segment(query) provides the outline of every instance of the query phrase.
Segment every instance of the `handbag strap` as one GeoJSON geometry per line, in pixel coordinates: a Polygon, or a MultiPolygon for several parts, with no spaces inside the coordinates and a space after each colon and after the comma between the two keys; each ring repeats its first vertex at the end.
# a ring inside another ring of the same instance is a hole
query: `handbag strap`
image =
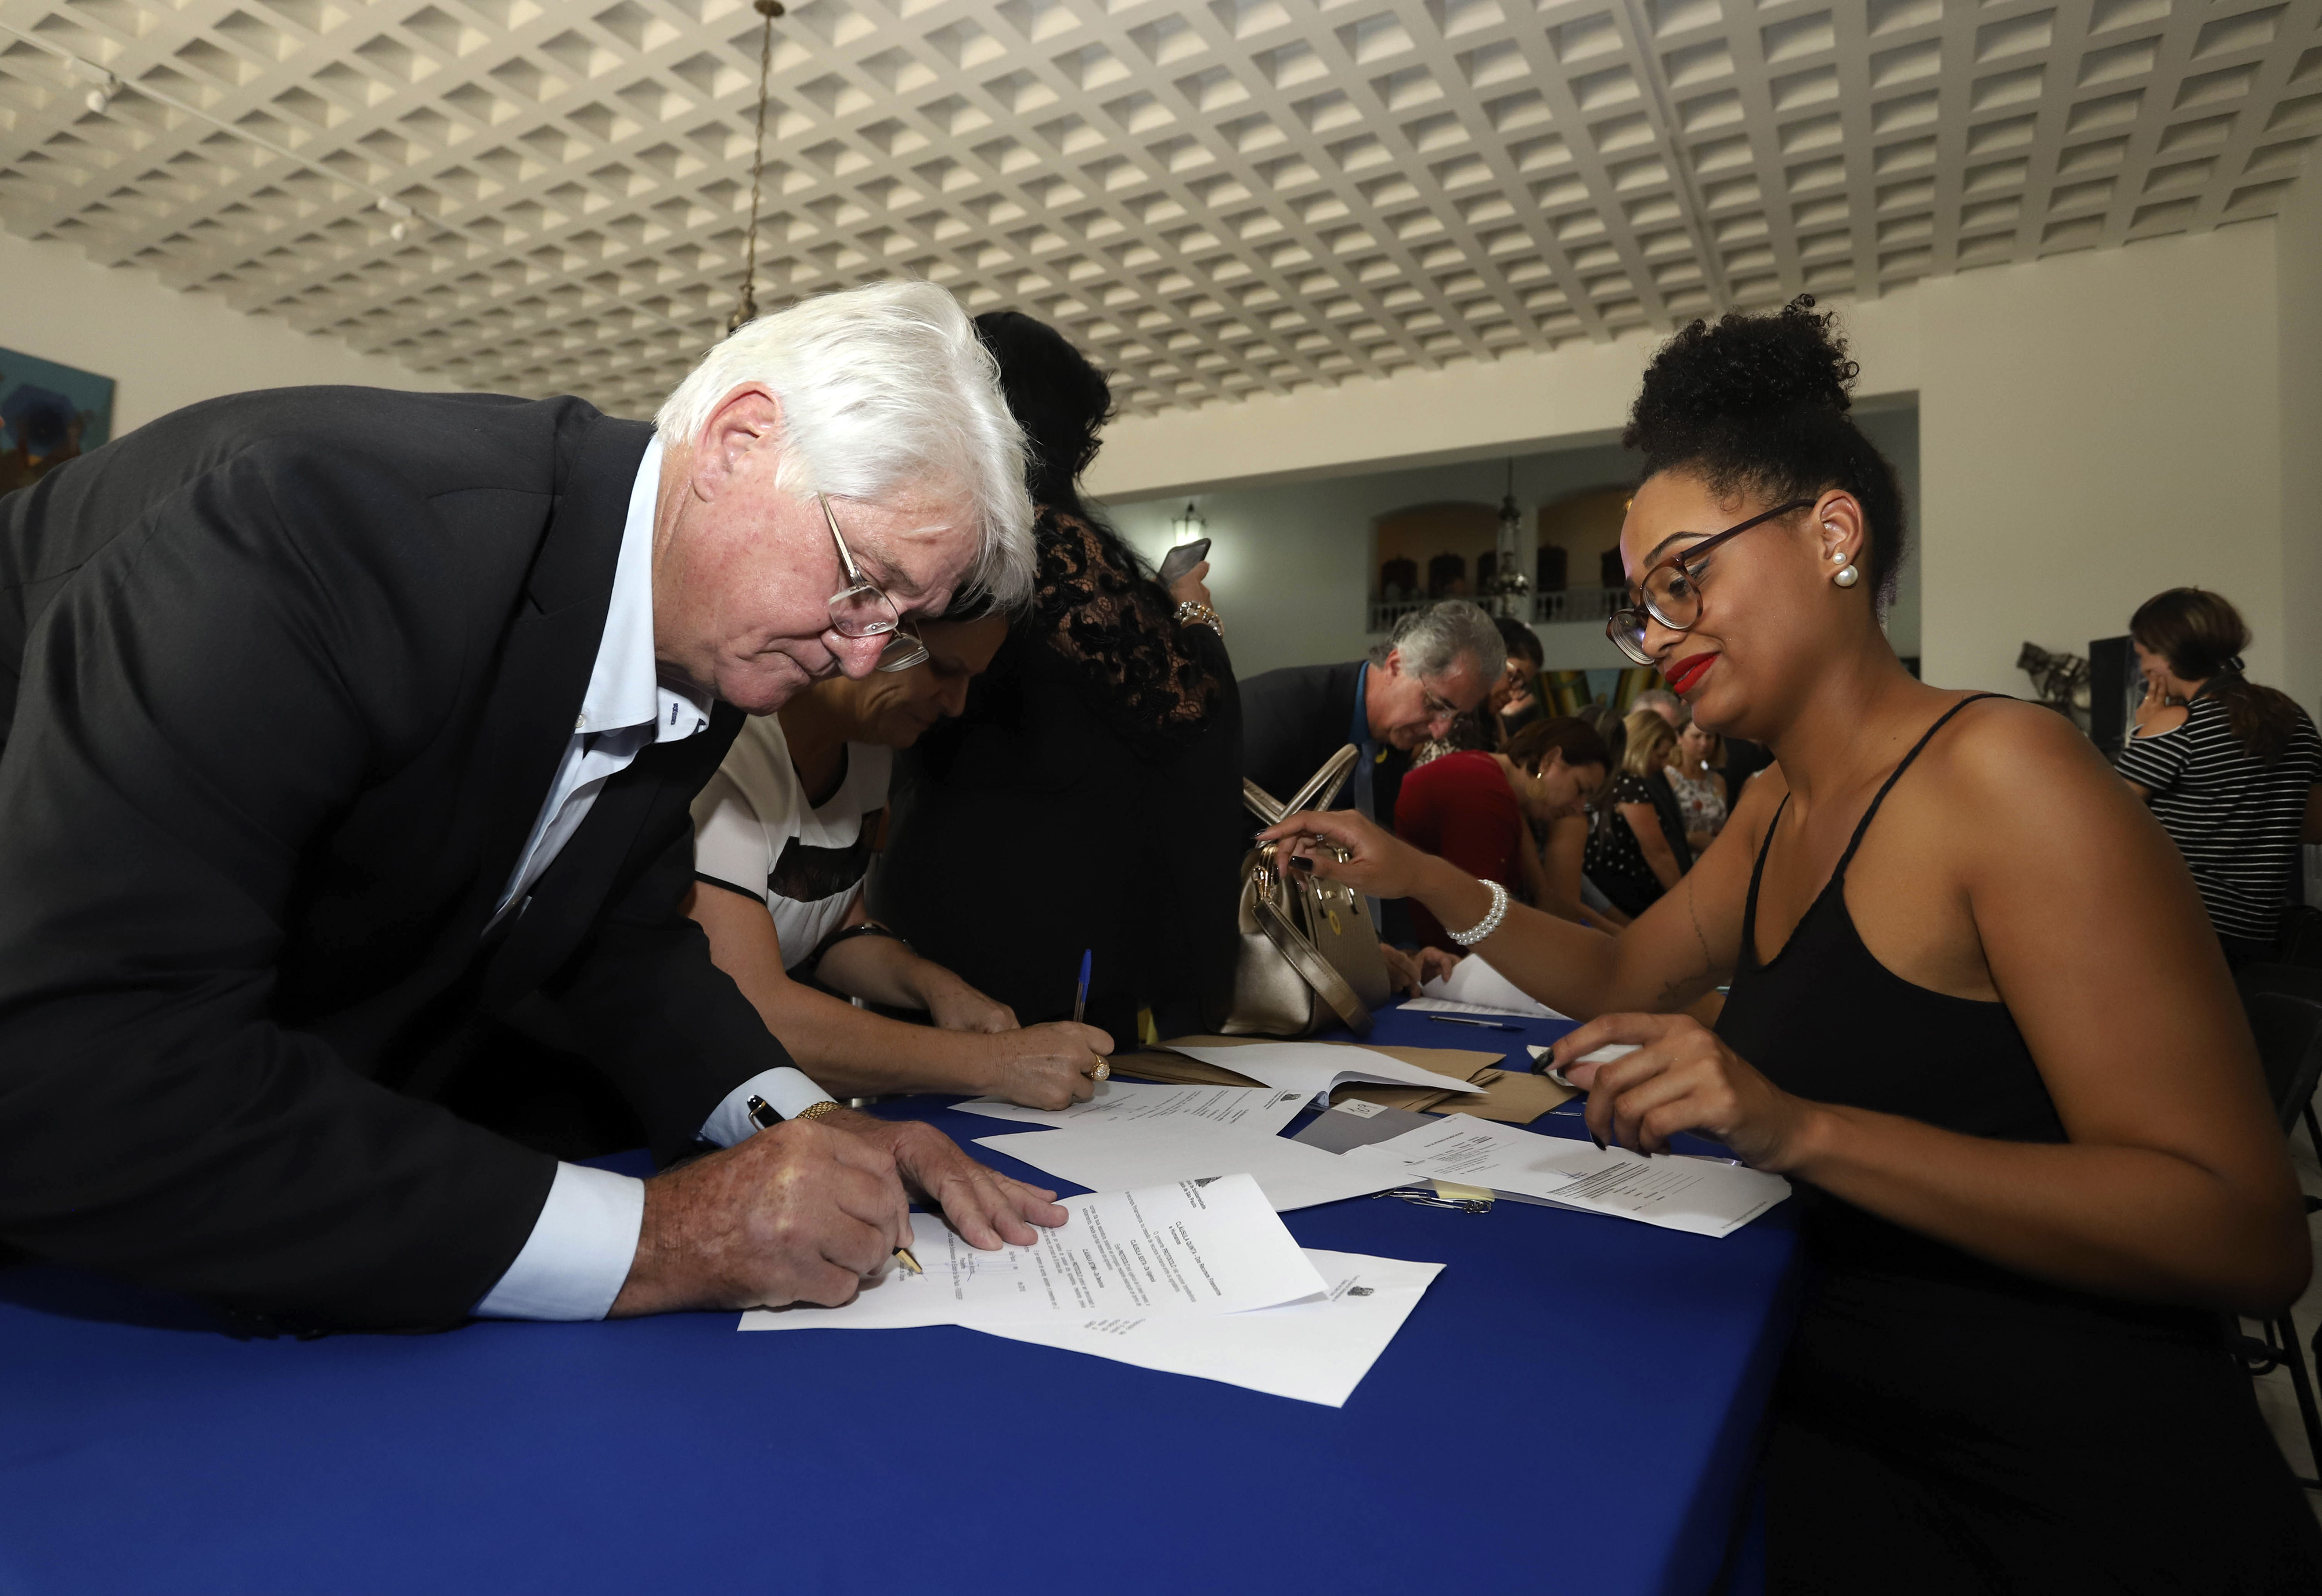
{"type": "Polygon", "coordinates": [[[1268,897],[1258,896],[1255,903],[1255,918],[1264,933],[1308,985],[1321,996],[1346,1026],[1358,1035],[1367,1035],[1372,1028],[1372,1017],[1338,971],[1289,920],[1268,897]]]}
{"type": "Polygon", "coordinates": [[[1246,776],[1243,782],[1243,800],[1246,806],[1261,822],[1269,826],[1278,823],[1284,816],[1282,804],[1246,776]]]}
{"type": "Polygon", "coordinates": [[[1327,808],[1352,773],[1359,754],[1356,745],[1348,743],[1337,751],[1287,802],[1278,801],[1246,776],[1243,785],[1244,804],[1252,813],[1269,825],[1308,807],[1327,808]]]}

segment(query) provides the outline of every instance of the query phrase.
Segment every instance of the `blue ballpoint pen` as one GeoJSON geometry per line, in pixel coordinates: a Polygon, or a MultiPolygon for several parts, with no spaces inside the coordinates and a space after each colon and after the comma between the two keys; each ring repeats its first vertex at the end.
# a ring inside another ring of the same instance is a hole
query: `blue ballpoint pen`
{"type": "Polygon", "coordinates": [[[1082,1024],[1092,965],[1092,949],[1085,951],[1080,966],[1075,1000],[1072,1017],[1074,1024],[1082,1024]]]}

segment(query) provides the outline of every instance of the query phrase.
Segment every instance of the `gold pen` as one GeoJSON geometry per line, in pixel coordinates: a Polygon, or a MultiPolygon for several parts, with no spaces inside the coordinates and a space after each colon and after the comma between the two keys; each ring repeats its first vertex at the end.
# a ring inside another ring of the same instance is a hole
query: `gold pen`
{"type": "MultiPolygon", "coordinates": [[[[754,1095],[747,1100],[746,1110],[751,1120],[762,1129],[770,1129],[782,1122],[782,1117],[762,1098],[754,1095]]],[[[897,1247],[892,1255],[894,1260],[915,1275],[923,1274],[924,1270],[908,1247],[897,1247]]]]}

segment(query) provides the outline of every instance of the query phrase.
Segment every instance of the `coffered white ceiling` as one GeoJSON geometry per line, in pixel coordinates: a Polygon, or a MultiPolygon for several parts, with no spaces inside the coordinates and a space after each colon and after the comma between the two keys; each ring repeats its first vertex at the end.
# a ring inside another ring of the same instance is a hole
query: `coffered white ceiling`
{"type": "MultiPolygon", "coordinates": [[[[1868,296],[1921,277],[2272,214],[2322,124],[2322,0],[804,0],[775,26],[759,303],[900,273],[947,284],[974,309],[1015,306],[1057,323],[1111,370],[1129,409],[1150,410],[1591,338],[1805,290],[1868,296]]],[[[453,385],[528,393],[578,392],[617,412],[645,414],[722,328],[741,273],[761,21],[738,0],[0,0],[0,223],[390,356],[453,385]],[[115,75],[123,88],[102,114],[84,104],[96,78],[65,56],[115,75]],[[379,195],[416,212],[397,242],[379,195]],[[155,96],[197,108],[263,142],[242,139],[155,96]]]]}

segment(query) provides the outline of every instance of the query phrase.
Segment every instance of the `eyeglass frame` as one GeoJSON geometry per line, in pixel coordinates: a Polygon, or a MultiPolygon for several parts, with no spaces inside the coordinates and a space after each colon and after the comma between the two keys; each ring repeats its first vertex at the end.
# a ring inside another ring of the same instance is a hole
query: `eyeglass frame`
{"type": "Polygon", "coordinates": [[[859,634],[864,638],[885,635],[888,640],[874,668],[879,672],[893,673],[915,668],[930,658],[923,640],[904,626],[899,606],[880,588],[867,579],[847,547],[827,495],[818,490],[816,497],[834,541],[848,586],[827,599],[833,631],[842,637],[855,638],[840,625],[836,605],[866,593],[886,606],[893,620],[859,634]]]}
{"type": "Polygon", "coordinates": [[[1679,625],[1665,616],[1650,602],[1650,579],[1662,569],[1674,565],[1698,588],[1700,579],[1692,564],[1707,554],[1718,545],[1758,525],[1815,505],[1817,497],[1788,502],[1707,537],[1700,542],[1656,561],[1632,585],[1640,601],[1615,610],[1606,618],[1606,635],[1632,661],[1650,667],[1654,662],[1650,657],[1641,658],[1641,643],[1635,650],[1624,642],[1621,629],[1624,619],[1635,618],[1637,634],[1641,640],[1647,617],[1671,632],[1687,633],[1698,622],[1698,599],[1695,621],[1679,625]]]}

